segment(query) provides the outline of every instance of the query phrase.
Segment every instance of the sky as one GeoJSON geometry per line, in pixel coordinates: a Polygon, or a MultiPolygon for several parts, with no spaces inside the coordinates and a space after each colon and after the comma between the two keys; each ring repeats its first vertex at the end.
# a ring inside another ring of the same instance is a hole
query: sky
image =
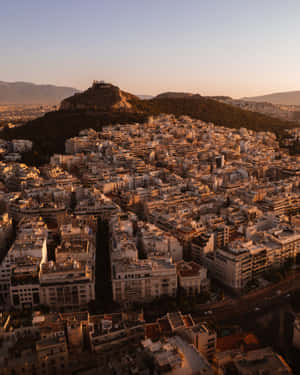
{"type": "Polygon", "coordinates": [[[195,92],[204,95],[228,95],[234,97],[251,96],[283,91],[300,90],[300,0],[106,0],[0,0],[0,80],[10,82],[21,81],[71,86],[83,90],[89,87],[94,79],[110,82],[131,93],[153,95],[167,91],[195,92]]]}

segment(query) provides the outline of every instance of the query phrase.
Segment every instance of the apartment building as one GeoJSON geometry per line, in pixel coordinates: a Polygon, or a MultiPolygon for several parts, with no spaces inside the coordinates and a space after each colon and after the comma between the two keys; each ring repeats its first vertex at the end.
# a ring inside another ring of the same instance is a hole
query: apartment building
{"type": "Polygon", "coordinates": [[[223,248],[228,245],[228,244],[230,240],[230,227],[226,225],[218,225],[214,232],[214,240],[215,248],[223,248]]]}
{"type": "Polygon", "coordinates": [[[123,303],[136,301],[138,302],[150,300],[164,296],[168,296],[175,297],[177,292],[177,279],[176,268],[169,259],[157,258],[158,259],[153,258],[151,259],[133,261],[127,260],[116,262],[112,265],[112,280],[113,298],[116,302],[123,303]]]}
{"type": "Polygon", "coordinates": [[[300,211],[300,195],[298,194],[286,193],[288,194],[274,195],[270,196],[266,196],[263,201],[262,206],[264,209],[269,210],[273,212],[277,215],[295,215],[299,213],[300,211]]]}
{"type": "Polygon", "coordinates": [[[217,353],[216,357],[214,361],[219,375],[226,375],[230,371],[240,375],[272,374],[277,375],[292,375],[293,372],[282,356],[273,351],[270,347],[260,349],[252,350],[245,353],[238,350],[234,350],[225,352],[217,353]]]}
{"type": "Polygon", "coordinates": [[[6,213],[4,213],[0,218],[0,263],[4,257],[5,256],[8,249],[7,248],[9,245],[9,241],[11,240],[13,228],[12,223],[12,218],[6,213]]]}
{"type": "Polygon", "coordinates": [[[192,240],[191,245],[191,258],[196,262],[201,263],[201,261],[202,257],[206,254],[211,253],[214,251],[215,247],[215,237],[213,233],[204,233],[197,237],[192,240]]]}
{"type": "Polygon", "coordinates": [[[28,151],[32,149],[32,143],[30,140],[22,139],[14,139],[11,141],[13,152],[18,153],[22,153],[28,151]]]}
{"type": "Polygon", "coordinates": [[[178,277],[178,283],[180,288],[184,291],[185,295],[190,296],[198,295],[203,291],[208,289],[209,285],[209,282],[207,278],[207,269],[200,265],[195,262],[189,262],[181,261],[176,264],[177,273],[178,277]]]}
{"type": "Polygon", "coordinates": [[[155,225],[142,222],[138,222],[139,230],[145,253],[149,256],[168,256],[168,255],[172,258],[173,262],[177,262],[182,260],[183,254],[183,248],[181,244],[176,237],[173,236],[168,233],[161,230],[157,227],[155,225]]]}
{"type": "Polygon", "coordinates": [[[41,303],[48,306],[54,310],[59,310],[82,309],[86,309],[89,302],[95,299],[95,284],[94,273],[91,266],[86,262],[69,259],[61,263],[50,262],[42,264],[39,274],[40,286],[40,299],[41,303]]]}
{"type": "Polygon", "coordinates": [[[97,324],[93,324],[89,323],[89,340],[92,351],[103,356],[108,355],[112,355],[112,353],[118,354],[124,347],[129,346],[134,347],[138,347],[140,342],[144,336],[144,326],[140,324],[128,326],[121,324],[119,329],[112,330],[108,330],[106,333],[102,331],[97,324]]]}
{"type": "MultiPolygon", "coordinates": [[[[32,303],[37,300],[33,298],[38,287],[35,282],[30,283],[30,274],[34,275],[38,271],[38,267],[47,259],[47,244],[48,230],[43,220],[39,216],[31,219],[33,220],[23,219],[19,224],[19,232],[15,241],[2,261],[0,267],[0,300],[2,307],[9,307],[13,301],[17,302],[18,309],[22,307],[24,303],[32,303]],[[20,287],[23,283],[29,287],[20,287]],[[14,295],[19,296],[13,298],[14,295]]],[[[34,276],[33,280],[37,280],[34,276]]]]}
{"type": "Polygon", "coordinates": [[[251,256],[247,248],[240,247],[235,249],[226,250],[218,249],[216,251],[208,253],[202,257],[202,261],[204,265],[211,273],[213,277],[219,280],[227,286],[233,289],[239,290],[243,288],[252,278],[252,262],[251,256]]]}
{"type": "Polygon", "coordinates": [[[10,300],[11,306],[17,309],[31,309],[40,305],[40,290],[39,279],[38,275],[40,264],[40,258],[27,257],[17,258],[11,270],[10,287],[10,300]]]}
{"type": "Polygon", "coordinates": [[[182,337],[186,338],[188,342],[195,346],[197,350],[203,354],[207,359],[211,360],[213,357],[216,351],[217,335],[215,331],[208,323],[204,322],[185,329],[181,334],[182,337]]]}
{"type": "Polygon", "coordinates": [[[267,238],[269,238],[271,242],[275,243],[281,250],[275,255],[274,260],[275,265],[280,266],[288,259],[294,260],[297,255],[300,251],[300,231],[290,226],[281,226],[281,227],[271,230],[267,233],[267,238]]]}
{"type": "Polygon", "coordinates": [[[68,374],[69,358],[66,337],[63,335],[53,335],[46,338],[39,340],[36,344],[37,368],[37,374],[43,375],[68,374]]]}

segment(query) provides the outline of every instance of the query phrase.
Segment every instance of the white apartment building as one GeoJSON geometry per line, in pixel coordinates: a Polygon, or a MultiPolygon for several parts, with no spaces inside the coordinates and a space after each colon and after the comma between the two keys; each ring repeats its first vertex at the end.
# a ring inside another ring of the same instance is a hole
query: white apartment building
{"type": "Polygon", "coordinates": [[[12,267],[10,287],[10,298],[11,306],[17,309],[30,309],[34,307],[39,306],[40,302],[40,287],[39,283],[38,274],[40,262],[40,258],[26,257],[16,259],[16,263],[12,267]]]}
{"type": "Polygon", "coordinates": [[[184,291],[187,296],[191,296],[199,294],[204,290],[208,289],[207,269],[204,267],[194,262],[189,262],[181,261],[176,264],[179,285],[184,291]]]}
{"type": "Polygon", "coordinates": [[[59,246],[55,249],[55,258],[57,263],[62,263],[66,261],[71,258],[74,260],[87,262],[91,267],[94,267],[95,259],[95,247],[92,241],[85,239],[74,239],[70,240],[65,240],[61,242],[59,246]]]}
{"type": "Polygon", "coordinates": [[[168,233],[161,230],[153,224],[143,223],[140,231],[145,251],[148,256],[154,255],[169,256],[172,258],[173,262],[177,262],[182,260],[183,254],[183,250],[182,246],[176,237],[173,236],[168,233]]]}
{"type": "Polygon", "coordinates": [[[63,374],[68,373],[69,359],[67,343],[65,336],[56,335],[52,335],[51,337],[44,338],[40,340],[36,343],[36,347],[37,365],[38,373],[42,375],[63,374]]]}
{"type": "Polygon", "coordinates": [[[119,262],[115,262],[112,266],[113,273],[112,278],[113,298],[116,302],[123,303],[138,301],[140,302],[150,300],[164,296],[170,296],[175,297],[177,290],[177,278],[176,269],[169,259],[149,259],[145,260],[135,260],[137,261],[124,260],[119,262]]]}
{"type": "Polygon", "coordinates": [[[202,257],[202,261],[214,277],[233,289],[242,289],[252,278],[252,271],[251,256],[247,248],[240,248],[239,249],[229,250],[224,250],[218,249],[215,251],[207,254],[202,257]]]}
{"type": "Polygon", "coordinates": [[[50,262],[42,264],[39,274],[41,292],[40,295],[41,304],[47,305],[52,309],[62,309],[83,308],[87,308],[87,304],[91,301],[95,299],[95,284],[94,273],[91,266],[86,262],[69,259],[62,263],[58,263],[50,262]]]}
{"type": "Polygon", "coordinates": [[[180,334],[184,337],[192,344],[196,347],[198,351],[202,353],[207,359],[211,359],[214,355],[216,350],[217,336],[216,331],[210,327],[207,323],[204,322],[189,328],[185,328],[183,332],[180,334]]]}
{"type": "Polygon", "coordinates": [[[74,240],[78,240],[89,239],[94,241],[94,243],[96,239],[96,235],[90,226],[84,222],[83,223],[77,222],[75,224],[71,223],[66,224],[62,224],[59,229],[61,238],[63,240],[67,240],[71,241],[74,240]]]}
{"type": "Polygon", "coordinates": [[[275,213],[273,214],[280,215],[285,214],[285,215],[298,213],[300,208],[300,196],[299,194],[289,193],[290,194],[285,193],[285,194],[278,195],[266,196],[263,201],[262,207],[273,212],[275,213]]]}
{"type": "Polygon", "coordinates": [[[294,259],[300,251],[300,232],[295,230],[291,227],[287,227],[285,228],[281,228],[277,230],[270,231],[267,237],[273,242],[280,248],[280,253],[276,254],[274,261],[275,264],[279,266],[283,264],[286,259],[290,258],[294,259]]]}
{"type": "Polygon", "coordinates": [[[88,153],[91,149],[91,146],[93,146],[93,139],[90,139],[92,138],[85,136],[81,136],[83,137],[77,137],[71,138],[66,140],[65,145],[65,152],[68,154],[75,154],[87,151],[88,153]]]}
{"type": "MultiPolygon", "coordinates": [[[[19,294],[18,290],[20,289],[23,294],[24,288],[17,287],[18,283],[11,288],[11,283],[12,273],[19,263],[30,267],[30,261],[34,260],[34,264],[38,264],[45,262],[47,258],[47,243],[48,231],[46,225],[40,218],[37,217],[30,220],[22,220],[19,224],[19,233],[15,241],[0,265],[0,304],[4,307],[10,307],[14,297],[9,294],[14,291],[13,295],[19,294]]],[[[18,305],[20,307],[26,300],[21,299],[18,305]]],[[[21,268],[15,270],[15,276],[18,271],[23,269],[21,268]]],[[[33,301],[33,294],[32,298],[27,300],[27,302],[33,301]]],[[[34,284],[33,289],[37,288],[34,284]]]]}
{"type": "Polygon", "coordinates": [[[274,233],[267,232],[262,241],[255,243],[252,241],[234,241],[230,243],[226,249],[219,249],[202,255],[201,259],[204,265],[207,267],[214,277],[233,289],[242,289],[249,281],[262,275],[271,268],[280,268],[286,261],[290,259],[294,260],[299,250],[300,242],[300,235],[291,231],[278,231],[274,233]]]}
{"type": "Polygon", "coordinates": [[[15,139],[11,141],[12,145],[13,151],[15,153],[20,153],[31,150],[33,145],[31,141],[30,140],[22,139],[15,139]]]}
{"type": "Polygon", "coordinates": [[[201,259],[207,254],[209,254],[213,252],[215,248],[215,237],[213,233],[205,233],[203,234],[202,234],[198,237],[193,239],[192,243],[191,244],[191,255],[192,259],[196,262],[201,263],[201,259]]]}

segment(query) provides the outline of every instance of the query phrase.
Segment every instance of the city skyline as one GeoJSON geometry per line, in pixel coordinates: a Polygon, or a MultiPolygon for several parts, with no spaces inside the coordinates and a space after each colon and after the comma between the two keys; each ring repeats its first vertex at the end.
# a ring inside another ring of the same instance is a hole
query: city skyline
{"type": "Polygon", "coordinates": [[[154,95],[166,91],[180,91],[198,93],[205,95],[226,95],[237,97],[260,95],[275,92],[296,90],[300,88],[300,79],[295,74],[300,58],[297,48],[300,37],[297,16],[300,6],[296,1],[289,1],[286,5],[278,1],[254,1],[246,5],[234,0],[224,3],[213,1],[209,3],[192,1],[182,5],[179,1],[166,1],[162,4],[156,1],[151,3],[132,1],[126,4],[119,1],[86,2],[68,1],[42,4],[32,0],[25,4],[9,3],[3,5],[3,19],[0,26],[1,35],[5,36],[1,42],[1,81],[22,81],[70,86],[85,90],[94,79],[103,79],[119,86],[130,93],[154,95]]]}

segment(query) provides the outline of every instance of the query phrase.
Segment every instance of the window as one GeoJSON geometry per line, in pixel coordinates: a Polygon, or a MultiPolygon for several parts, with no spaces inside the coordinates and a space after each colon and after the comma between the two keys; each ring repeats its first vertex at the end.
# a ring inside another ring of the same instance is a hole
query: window
{"type": "Polygon", "coordinates": [[[20,300],[18,295],[13,295],[13,304],[16,306],[20,304],[20,300]]]}

